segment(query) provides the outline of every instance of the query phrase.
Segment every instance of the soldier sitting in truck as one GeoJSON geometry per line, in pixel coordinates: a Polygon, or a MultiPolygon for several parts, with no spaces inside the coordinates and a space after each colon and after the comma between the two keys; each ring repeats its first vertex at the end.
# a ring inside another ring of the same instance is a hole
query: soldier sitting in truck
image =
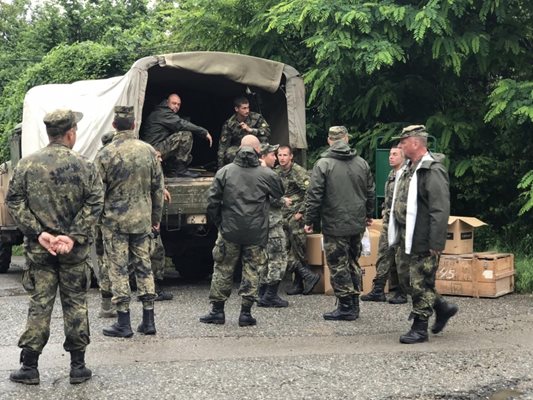
{"type": "Polygon", "coordinates": [[[212,146],[212,138],[209,132],[204,128],[196,125],[182,118],[177,114],[181,106],[181,98],[176,94],[171,94],[157,106],[155,108],[144,123],[141,129],[140,138],[151,145],[162,154],[164,175],[169,178],[182,177],[197,178],[198,174],[188,170],[187,167],[190,163],[192,159],[191,153],[193,142],[192,134],[198,135],[208,141],[210,146],[212,146]]]}

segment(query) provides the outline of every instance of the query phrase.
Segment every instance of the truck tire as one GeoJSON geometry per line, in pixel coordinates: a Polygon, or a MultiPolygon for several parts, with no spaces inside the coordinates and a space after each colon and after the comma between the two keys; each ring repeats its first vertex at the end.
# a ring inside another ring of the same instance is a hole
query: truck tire
{"type": "Polygon", "coordinates": [[[11,261],[12,253],[12,245],[0,242],[0,273],[5,273],[9,270],[11,261]]]}
{"type": "Polygon", "coordinates": [[[172,260],[181,277],[186,280],[200,280],[205,279],[213,272],[213,259],[210,251],[198,251],[198,247],[193,249],[188,249],[178,256],[173,254],[172,260]]]}

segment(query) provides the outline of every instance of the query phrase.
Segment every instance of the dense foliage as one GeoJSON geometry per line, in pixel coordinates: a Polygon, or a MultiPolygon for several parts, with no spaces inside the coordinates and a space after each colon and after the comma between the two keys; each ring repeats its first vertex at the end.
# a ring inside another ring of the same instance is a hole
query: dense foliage
{"type": "Polygon", "coordinates": [[[51,82],[68,82],[82,78],[107,77],[125,72],[133,60],[148,54],[194,50],[211,50],[237,52],[283,61],[295,67],[304,74],[308,97],[308,130],[312,153],[324,145],[327,126],[344,123],[354,134],[354,142],[363,155],[372,162],[380,137],[387,138],[407,124],[424,123],[435,138],[436,150],[447,154],[451,177],[453,214],[478,216],[492,227],[478,237],[487,243],[532,254],[531,236],[533,199],[533,141],[530,134],[533,122],[533,3],[525,0],[390,0],[372,1],[350,0],[190,0],[149,2],[144,0],[60,0],[33,4],[28,0],[14,0],[11,4],[1,3],[0,71],[0,131],[8,131],[20,118],[23,93],[33,85],[51,82]]]}

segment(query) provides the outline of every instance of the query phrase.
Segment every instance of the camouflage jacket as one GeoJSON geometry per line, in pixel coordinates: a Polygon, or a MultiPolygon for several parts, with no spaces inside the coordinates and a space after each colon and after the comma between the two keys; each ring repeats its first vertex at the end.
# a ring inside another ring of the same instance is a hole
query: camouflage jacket
{"type": "MultiPolygon", "coordinates": [[[[220,138],[218,152],[218,165],[220,169],[225,164],[224,157],[228,148],[233,146],[240,147],[241,139],[249,133],[241,129],[235,113],[223,125],[220,138]]],[[[261,143],[268,143],[271,134],[270,127],[261,114],[253,112],[250,112],[249,116],[244,121],[252,130],[252,134],[258,137],[261,143]]]]}
{"type": "Polygon", "coordinates": [[[85,245],[92,243],[94,235],[94,228],[102,211],[104,194],[101,180],[94,165],[83,157],[63,144],[54,143],[20,160],[14,171],[6,198],[10,212],[23,234],[31,241],[36,242],[38,235],[44,231],[55,235],[60,234],[66,235],[75,240],[78,244],[85,245]]]}
{"type": "Polygon", "coordinates": [[[290,218],[297,213],[305,213],[305,198],[309,183],[309,173],[301,166],[293,162],[290,169],[288,171],[284,171],[280,166],[276,166],[275,170],[282,180],[285,191],[284,197],[290,198],[293,201],[291,206],[282,208],[283,215],[285,219],[290,218]]]}
{"type": "Polygon", "coordinates": [[[115,134],[111,143],[99,151],[95,159],[96,164],[101,175],[105,190],[105,201],[101,224],[112,230],[123,233],[150,233],[152,226],[160,222],[162,216],[164,183],[161,166],[156,157],[155,150],[149,145],[135,138],[133,131],[120,131],[115,134]]]}

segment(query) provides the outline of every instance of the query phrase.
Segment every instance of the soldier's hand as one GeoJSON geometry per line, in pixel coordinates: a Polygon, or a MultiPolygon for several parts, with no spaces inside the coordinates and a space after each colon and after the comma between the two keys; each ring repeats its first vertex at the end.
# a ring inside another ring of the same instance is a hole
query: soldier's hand
{"type": "Polygon", "coordinates": [[[259,161],[262,167],[267,167],[266,163],[264,159],[260,158],[259,161]]]}
{"type": "Polygon", "coordinates": [[[366,226],[370,227],[373,223],[373,219],[371,218],[367,218],[366,221],[366,226]]]}
{"type": "Polygon", "coordinates": [[[253,131],[246,123],[242,122],[239,125],[241,129],[249,133],[251,133],[253,131]]]}
{"type": "Polygon", "coordinates": [[[304,232],[308,234],[314,233],[313,232],[313,226],[305,225],[304,226],[304,232]]]}
{"type": "Polygon", "coordinates": [[[154,231],[159,232],[160,230],[160,223],[158,223],[154,225],[153,224],[152,228],[154,231]]]}
{"type": "Polygon", "coordinates": [[[209,143],[209,147],[212,147],[213,140],[212,137],[209,132],[208,132],[206,136],[206,139],[209,143]]]}
{"type": "Polygon", "coordinates": [[[169,204],[171,201],[171,195],[169,191],[165,188],[164,187],[163,196],[165,202],[166,200],[169,204]]]}
{"type": "Polygon", "coordinates": [[[52,243],[55,243],[55,236],[47,232],[43,232],[39,235],[38,240],[39,244],[44,248],[51,254],[55,256],[58,254],[55,251],[55,245],[52,243]]]}
{"type": "Polygon", "coordinates": [[[286,207],[290,207],[292,204],[292,199],[287,197],[283,197],[284,202],[286,207]]]}
{"type": "Polygon", "coordinates": [[[299,212],[295,213],[293,219],[294,217],[295,222],[296,221],[300,220],[303,216],[303,214],[299,212]]]}
{"type": "Polygon", "coordinates": [[[59,236],[55,237],[54,249],[57,254],[66,254],[70,253],[74,245],[74,240],[68,236],[64,235],[57,235],[59,236]]]}

